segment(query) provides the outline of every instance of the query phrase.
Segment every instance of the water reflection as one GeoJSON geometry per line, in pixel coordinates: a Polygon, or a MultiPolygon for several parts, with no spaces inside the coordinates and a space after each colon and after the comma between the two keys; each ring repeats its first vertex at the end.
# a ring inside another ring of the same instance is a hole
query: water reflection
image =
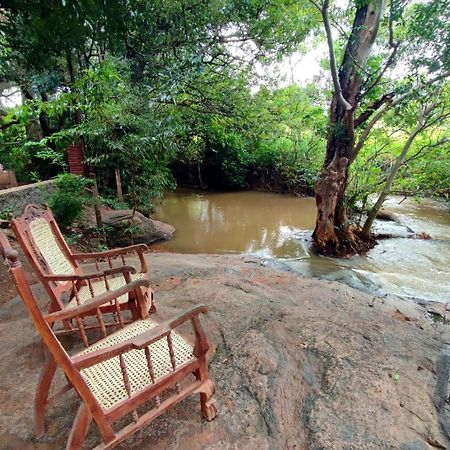
{"type": "Polygon", "coordinates": [[[157,207],[156,217],[160,220],[173,224],[178,231],[172,240],[161,245],[167,249],[184,253],[254,253],[269,257],[285,258],[302,256],[306,253],[298,245],[296,237],[304,230],[309,230],[313,227],[315,218],[315,205],[313,199],[291,197],[270,193],[250,192],[228,193],[202,193],[182,192],[167,195],[164,204],[157,207]]]}
{"type": "MultiPolygon", "coordinates": [[[[433,299],[439,301],[450,301],[450,215],[444,204],[432,201],[419,205],[412,200],[390,199],[385,206],[400,215],[403,222],[417,232],[426,231],[435,238],[429,241],[400,238],[381,241],[367,256],[357,256],[350,259],[336,259],[319,257],[310,251],[311,240],[310,236],[315,222],[315,201],[310,198],[297,198],[272,193],[250,192],[224,193],[201,193],[182,191],[167,196],[164,204],[157,207],[156,218],[172,224],[178,229],[173,239],[160,245],[169,251],[185,253],[250,253],[265,257],[281,258],[296,270],[306,275],[341,281],[358,288],[382,294],[387,292],[409,297],[433,299]]],[[[385,230],[405,234],[404,229],[393,223],[384,223],[385,230]]]]}

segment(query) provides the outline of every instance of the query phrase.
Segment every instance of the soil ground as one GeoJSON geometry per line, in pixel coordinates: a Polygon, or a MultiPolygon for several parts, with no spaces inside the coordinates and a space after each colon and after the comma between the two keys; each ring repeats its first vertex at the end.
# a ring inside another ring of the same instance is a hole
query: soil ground
{"type": "MultiPolygon", "coordinates": [[[[209,423],[201,419],[198,397],[188,398],[119,447],[123,449],[259,449],[391,449],[414,450],[449,448],[448,431],[448,344],[450,340],[449,326],[432,322],[424,308],[392,297],[380,298],[365,294],[339,283],[305,278],[259,259],[236,256],[161,254],[155,253],[147,255],[158,308],[156,318],[161,320],[199,303],[207,304],[210,313],[202,319],[211,342],[210,373],[215,383],[219,414],[215,420],[209,423]]],[[[33,400],[39,373],[45,357],[43,348],[20,299],[16,297],[4,266],[0,270],[0,337],[3,352],[0,361],[0,449],[60,449],[64,447],[80,401],[71,392],[48,409],[46,435],[36,440],[33,434],[33,400]]],[[[99,440],[94,424],[89,434],[86,448],[92,448],[99,440]]],[[[35,283],[33,289],[42,306],[47,302],[45,291],[35,283]]],[[[61,373],[54,386],[63,384],[61,373]]]]}

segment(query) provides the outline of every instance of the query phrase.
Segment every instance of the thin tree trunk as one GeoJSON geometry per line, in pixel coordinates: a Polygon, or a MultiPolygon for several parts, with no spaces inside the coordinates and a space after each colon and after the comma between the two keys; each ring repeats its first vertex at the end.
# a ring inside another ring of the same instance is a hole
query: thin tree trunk
{"type": "Polygon", "coordinates": [[[197,169],[199,182],[201,189],[206,189],[206,185],[204,185],[204,184],[201,173],[201,164],[199,160],[197,160],[197,169]]]}
{"type": "MultiPolygon", "coordinates": [[[[66,58],[67,66],[68,74],[69,72],[70,86],[73,94],[74,91],[76,79],[75,72],[73,64],[72,53],[69,51],[66,58]]],[[[74,96],[73,101],[75,108],[74,121],[77,126],[81,123],[81,112],[78,107],[76,97],[75,98],[74,96]]]]}
{"type": "Polygon", "coordinates": [[[118,201],[123,202],[123,195],[121,179],[120,170],[121,169],[117,168],[115,170],[115,176],[117,191],[117,197],[118,201]]]}
{"type": "Polygon", "coordinates": [[[92,187],[92,192],[93,196],[95,199],[94,208],[96,219],[97,226],[100,230],[101,229],[103,228],[103,224],[100,206],[99,204],[100,200],[96,179],[94,173],[90,172],[89,177],[93,180],[92,187]]]}
{"type": "MultiPolygon", "coordinates": [[[[42,132],[42,137],[47,137],[51,135],[52,133],[49,122],[48,116],[45,112],[41,112],[39,115],[39,120],[42,132]]],[[[40,94],[42,102],[48,102],[48,96],[45,92],[41,92],[40,94]]],[[[54,147],[54,144],[50,143],[50,147],[54,147]]]]}
{"type": "Polygon", "coordinates": [[[362,229],[362,236],[367,239],[369,238],[371,229],[374,221],[386,198],[391,191],[392,185],[400,168],[404,161],[413,142],[416,137],[424,127],[422,123],[419,123],[410,134],[400,154],[397,158],[394,165],[376,202],[370,211],[362,229]]]}

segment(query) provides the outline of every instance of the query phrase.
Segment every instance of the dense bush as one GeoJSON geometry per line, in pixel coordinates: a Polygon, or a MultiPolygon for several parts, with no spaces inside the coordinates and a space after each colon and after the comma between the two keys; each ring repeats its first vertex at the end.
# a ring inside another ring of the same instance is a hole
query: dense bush
{"type": "Polygon", "coordinates": [[[52,211],[59,226],[64,230],[71,226],[77,220],[82,218],[84,207],[88,204],[92,203],[92,198],[85,189],[91,184],[91,180],[67,173],[65,173],[58,176],[56,180],[56,191],[50,196],[48,204],[52,211]]]}
{"type": "Polygon", "coordinates": [[[180,137],[176,156],[172,165],[176,179],[181,182],[214,189],[239,189],[253,187],[299,194],[311,194],[320,166],[325,143],[325,132],[326,114],[324,109],[314,104],[317,92],[314,88],[302,88],[295,86],[271,91],[264,89],[253,95],[247,92],[248,102],[237,109],[233,117],[215,117],[210,120],[199,118],[191,125],[192,117],[186,117],[187,129],[184,136],[180,137]]]}

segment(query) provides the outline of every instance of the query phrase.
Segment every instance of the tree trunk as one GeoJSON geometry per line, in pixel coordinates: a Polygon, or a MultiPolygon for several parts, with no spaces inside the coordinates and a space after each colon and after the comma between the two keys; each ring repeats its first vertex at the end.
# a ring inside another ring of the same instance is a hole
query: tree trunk
{"type": "MultiPolygon", "coordinates": [[[[75,91],[75,85],[76,79],[75,72],[73,64],[72,54],[71,51],[69,51],[66,58],[68,74],[69,74],[70,86],[72,93],[76,92],[75,91]]],[[[75,105],[74,122],[77,126],[81,123],[81,112],[78,107],[76,97],[73,98],[74,107],[75,105]]]]}
{"type": "Polygon", "coordinates": [[[97,185],[95,174],[91,172],[88,176],[93,180],[92,187],[92,192],[93,196],[95,199],[94,204],[94,208],[96,219],[96,221],[98,229],[103,229],[103,223],[100,206],[100,198],[97,185]]]}
{"type": "MultiPolygon", "coordinates": [[[[44,112],[39,113],[39,121],[41,128],[43,137],[47,137],[51,135],[52,131],[50,127],[48,115],[44,112]]],[[[42,102],[48,102],[48,96],[45,92],[41,92],[40,94],[42,102]]],[[[51,148],[55,148],[55,144],[51,142],[48,144],[51,148]]]]}
{"type": "Polygon", "coordinates": [[[354,121],[355,111],[358,106],[362,83],[361,70],[365,67],[376,37],[384,5],[384,0],[377,0],[373,2],[368,2],[357,8],[350,36],[347,43],[342,63],[338,73],[335,64],[335,60],[328,15],[328,0],[322,10],[330,54],[331,71],[333,76],[334,92],[330,110],[330,121],[324,167],[320,175],[315,188],[317,211],[316,226],[313,235],[314,242],[319,253],[340,256],[365,250],[367,246],[356,236],[348,223],[344,199],[348,181],[348,175],[349,167],[356,157],[355,148],[355,126],[354,121]]]}
{"type": "MultiPolygon", "coordinates": [[[[316,245],[321,252],[326,254],[331,253],[335,253],[339,246],[340,242],[336,225],[342,217],[337,217],[337,212],[338,199],[344,194],[347,175],[348,159],[344,157],[340,158],[336,157],[328,166],[323,169],[315,188],[317,211],[316,225],[313,236],[316,245]]],[[[342,210],[338,213],[342,216],[342,210]]]]}
{"type": "Polygon", "coordinates": [[[393,182],[400,168],[403,163],[414,140],[423,128],[423,125],[419,123],[410,134],[399,156],[398,156],[385,184],[375,204],[370,211],[368,216],[364,224],[361,234],[363,238],[368,240],[370,236],[370,232],[374,221],[387,196],[388,196],[391,190],[393,182]]]}
{"type": "Polygon", "coordinates": [[[122,184],[121,179],[120,170],[121,169],[117,168],[115,170],[115,176],[117,192],[117,198],[119,202],[123,202],[123,197],[122,184]]]}
{"type": "Polygon", "coordinates": [[[200,160],[197,160],[197,169],[199,182],[201,189],[206,189],[206,186],[203,181],[201,171],[201,165],[200,160]]]}

